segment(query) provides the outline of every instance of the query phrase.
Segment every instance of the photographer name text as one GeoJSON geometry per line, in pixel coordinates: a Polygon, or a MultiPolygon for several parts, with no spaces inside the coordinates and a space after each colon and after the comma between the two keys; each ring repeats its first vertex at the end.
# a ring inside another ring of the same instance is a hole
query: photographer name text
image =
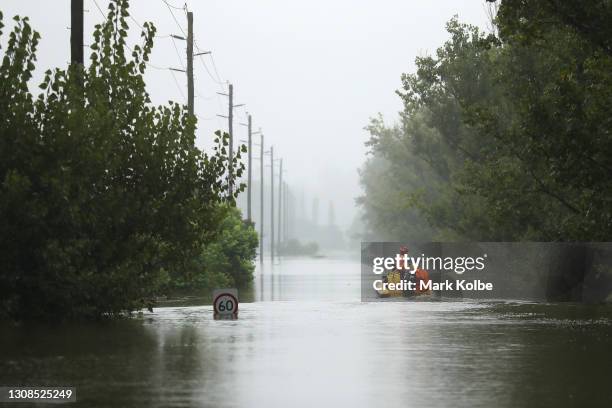
{"type": "Polygon", "coordinates": [[[447,280],[443,282],[423,281],[416,282],[407,280],[402,280],[396,283],[386,282],[382,280],[376,280],[372,283],[375,290],[405,291],[405,290],[414,291],[418,289],[420,291],[426,291],[430,290],[437,291],[493,291],[493,283],[489,282],[484,282],[478,279],[470,281],[464,279],[462,280],[451,281],[447,280]]]}

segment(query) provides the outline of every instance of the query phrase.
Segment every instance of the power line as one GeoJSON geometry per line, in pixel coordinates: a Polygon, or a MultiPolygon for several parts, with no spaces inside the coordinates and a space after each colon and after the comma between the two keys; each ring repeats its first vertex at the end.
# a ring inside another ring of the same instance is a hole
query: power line
{"type": "Polygon", "coordinates": [[[213,66],[213,68],[216,74],[218,79],[222,82],[221,78],[219,74],[215,63],[214,58],[212,54],[210,54],[211,61],[213,66]]]}
{"type": "Polygon", "coordinates": [[[187,37],[186,33],[180,24],[172,10],[174,7],[174,9],[185,10],[186,8],[186,4],[183,8],[179,8],[175,6],[170,5],[166,0],[162,0],[166,5],[167,6],[170,13],[176,24],[185,37],[187,37]]]}
{"type": "Polygon", "coordinates": [[[202,55],[200,55],[200,60],[204,68],[208,75],[215,84],[221,85],[222,90],[224,90],[223,84],[224,85],[226,84],[222,81],[215,79],[215,78],[210,71],[204,61],[202,55]]]}
{"type": "Polygon", "coordinates": [[[177,46],[174,38],[175,37],[171,37],[172,42],[178,58],[181,65],[183,69],[185,69],[185,65],[184,64],[177,46]]]}
{"type": "Polygon", "coordinates": [[[130,13],[129,18],[142,30],[144,30],[143,24],[142,26],[130,13]]]}
{"type": "MultiPolygon", "coordinates": [[[[214,57],[211,52],[203,52],[194,39],[194,45],[199,55],[201,64],[209,78],[224,91],[227,87],[227,83],[222,79],[215,61],[214,57]],[[207,54],[210,56],[211,70],[203,56],[207,54]]],[[[176,25],[182,34],[187,38],[187,33],[180,23],[173,10],[182,10],[187,14],[187,4],[181,7],[176,6],[165,0],[162,0],[169,12],[176,25]]],[[[184,103],[186,99],[184,92],[172,68],[159,66],[146,61],[144,61],[147,66],[157,70],[166,70],[170,72],[182,98],[184,103]]],[[[179,60],[180,66],[185,70],[185,65],[175,40],[175,36],[171,35],[157,36],[155,38],[170,38],[174,49],[179,60]]],[[[201,92],[196,92],[197,96],[204,100],[211,100],[216,97],[220,109],[223,109],[223,104],[219,95],[215,94],[211,96],[207,96],[201,92]]],[[[130,14],[129,17],[141,30],[144,30],[144,25],[139,22],[135,17],[130,14]]],[[[93,1],[101,16],[105,19],[107,17],[96,0],[91,0],[93,1]]],[[[202,117],[201,120],[210,120],[217,119],[219,126],[222,123],[219,117],[202,117]]],[[[134,50],[127,44],[124,45],[131,51],[134,50]]]]}
{"type": "Polygon", "coordinates": [[[96,7],[100,13],[105,19],[106,17],[106,16],[98,4],[96,0],[93,0],[94,3],[96,7]]]}
{"type": "MultiPolygon", "coordinates": [[[[131,13],[129,16],[129,18],[143,31],[145,30],[144,25],[139,23],[132,15],[131,13]]],[[[170,35],[161,35],[155,34],[155,38],[163,39],[164,38],[169,38],[172,36],[170,35]]]]}
{"type": "MultiPolygon", "coordinates": [[[[149,67],[158,70],[167,70],[170,68],[166,67],[162,67],[151,63],[146,61],[142,61],[149,67]]],[[[130,46],[126,44],[126,45],[133,53],[133,49],[130,46]]]]}
{"type": "MultiPolygon", "coordinates": [[[[225,83],[222,79],[217,70],[216,65],[214,62],[214,58],[212,54],[212,52],[206,52],[208,53],[199,55],[202,64],[208,74],[213,81],[220,85],[225,85],[225,83]],[[215,71],[216,79],[210,71],[204,60],[203,55],[208,55],[210,56],[213,67],[214,73],[215,71]]],[[[199,53],[201,50],[198,46],[196,41],[194,41],[194,44],[199,53]]]]}
{"type": "MultiPolygon", "coordinates": [[[[147,61],[142,61],[149,67],[159,70],[165,70],[169,68],[162,67],[151,63],[147,61]]],[[[94,3],[99,12],[105,20],[107,16],[106,16],[96,0],[92,0],[94,3]]],[[[132,52],[133,52],[133,48],[131,47],[126,43],[125,46],[132,52]]],[[[136,20],[132,18],[136,23],[137,24],[142,28],[142,27],[136,20]]]]}
{"type": "Polygon", "coordinates": [[[182,10],[186,8],[186,5],[185,5],[182,7],[175,6],[170,4],[165,0],[161,0],[170,8],[172,8],[178,10],[182,10]]]}
{"type": "Polygon", "coordinates": [[[219,108],[221,111],[224,110],[223,103],[221,100],[221,99],[220,95],[216,94],[217,99],[219,108]]]}
{"type": "MultiPolygon", "coordinates": [[[[144,25],[140,23],[134,18],[132,14],[129,14],[129,18],[142,30],[144,31],[144,25]]],[[[97,8],[103,17],[106,18],[106,16],[101,9],[96,1],[97,0],[93,0],[97,8]]],[[[157,35],[156,33],[155,38],[160,38],[160,39],[164,38],[168,38],[171,36],[169,35],[157,35]]]]}
{"type": "Polygon", "coordinates": [[[173,71],[171,70],[169,70],[180,93],[183,99],[183,103],[185,100],[185,96],[181,86],[180,85],[173,71]]]}
{"type": "MultiPolygon", "coordinates": [[[[204,53],[199,55],[201,63],[211,80],[221,87],[222,90],[225,90],[225,82],[222,80],[212,54],[209,52],[206,54],[210,55],[211,60],[213,68],[215,75],[212,74],[203,58],[204,53]]],[[[162,0],[167,7],[171,15],[177,26],[183,35],[186,37],[188,36],[176,17],[172,9],[178,10],[182,10],[187,12],[187,8],[186,3],[182,8],[169,4],[166,0],[162,0]]],[[[170,36],[173,42],[175,50],[183,68],[185,68],[181,58],[173,36],[170,36]]],[[[202,52],[198,45],[196,41],[194,41],[194,45],[198,52],[198,54],[202,52]]]]}

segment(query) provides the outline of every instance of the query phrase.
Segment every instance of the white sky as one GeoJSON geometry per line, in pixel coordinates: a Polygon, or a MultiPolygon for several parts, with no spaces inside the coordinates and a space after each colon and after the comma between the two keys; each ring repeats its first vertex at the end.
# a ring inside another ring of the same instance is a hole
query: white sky
{"type": "MultiPolygon", "coordinates": [[[[356,212],[353,199],[360,194],[357,172],[365,157],[364,141],[368,138],[363,128],[371,117],[380,111],[390,123],[395,120],[403,105],[394,91],[400,87],[400,75],[404,72],[414,72],[414,57],[434,52],[448,37],[444,25],[453,15],[458,14],[461,21],[486,27],[486,17],[482,0],[376,0],[197,0],[190,0],[186,5],[194,14],[194,35],[200,49],[213,51],[215,63],[222,80],[233,82],[235,91],[235,103],[247,103],[246,109],[253,115],[254,129],[263,128],[267,144],[273,143],[277,154],[284,158],[286,177],[294,191],[305,191],[307,198],[318,196],[323,205],[331,199],[335,202],[337,222],[347,226],[356,212]]],[[[38,54],[37,81],[46,68],[66,65],[70,57],[70,0],[1,0],[0,9],[4,14],[4,44],[14,15],[29,16],[33,27],[43,35],[38,54]]],[[[215,94],[222,89],[204,70],[204,62],[215,77],[209,56],[195,62],[196,93],[195,110],[200,119],[198,145],[205,148],[214,129],[227,128],[226,120],[215,116],[227,112],[226,98],[215,94]]],[[[163,0],[131,0],[131,15],[140,23],[151,21],[157,26],[159,36],[182,34],[163,0]]],[[[185,101],[169,70],[148,69],[146,80],[154,103],[161,104],[168,100],[185,101]]],[[[185,43],[176,41],[181,61],[170,38],[158,38],[150,63],[160,67],[181,67],[185,62],[185,43]]],[[[93,26],[103,18],[92,0],[85,0],[85,45],[90,43],[93,26]]],[[[235,127],[239,139],[245,138],[246,128],[237,124],[245,121],[245,108],[237,108],[235,127]]],[[[172,10],[186,32],[186,18],[183,10],[172,10]]],[[[175,74],[186,95],[186,81],[183,73],[175,74]]],[[[139,29],[129,19],[134,41],[138,39],[139,29]]],[[[174,6],[182,7],[185,3],[178,0],[167,0],[174,6]]],[[[107,0],[97,0],[106,13],[107,0]]]]}

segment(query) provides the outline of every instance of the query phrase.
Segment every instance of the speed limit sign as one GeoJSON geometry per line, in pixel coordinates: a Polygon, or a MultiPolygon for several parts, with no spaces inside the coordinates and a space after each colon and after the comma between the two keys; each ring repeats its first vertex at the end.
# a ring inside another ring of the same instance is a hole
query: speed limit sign
{"type": "Polygon", "coordinates": [[[230,289],[218,289],[213,292],[213,301],[214,313],[220,315],[234,315],[238,313],[238,293],[237,289],[234,288],[230,289]]]}

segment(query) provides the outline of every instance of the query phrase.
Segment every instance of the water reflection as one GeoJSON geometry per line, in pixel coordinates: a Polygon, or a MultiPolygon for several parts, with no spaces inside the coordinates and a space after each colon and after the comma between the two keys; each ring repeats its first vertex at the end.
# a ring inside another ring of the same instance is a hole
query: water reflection
{"type": "Polygon", "coordinates": [[[276,265],[267,264],[257,272],[252,293],[240,293],[241,300],[252,298],[255,303],[241,303],[239,320],[214,320],[212,306],[166,307],[138,319],[100,324],[53,326],[2,326],[0,340],[0,385],[76,385],[79,407],[119,407],[256,407],[371,406],[424,407],[611,406],[612,394],[607,383],[611,377],[612,337],[610,307],[595,308],[578,305],[538,305],[525,303],[431,302],[360,303],[359,265],[347,260],[308,260],[286,260],[276,265]]]}

